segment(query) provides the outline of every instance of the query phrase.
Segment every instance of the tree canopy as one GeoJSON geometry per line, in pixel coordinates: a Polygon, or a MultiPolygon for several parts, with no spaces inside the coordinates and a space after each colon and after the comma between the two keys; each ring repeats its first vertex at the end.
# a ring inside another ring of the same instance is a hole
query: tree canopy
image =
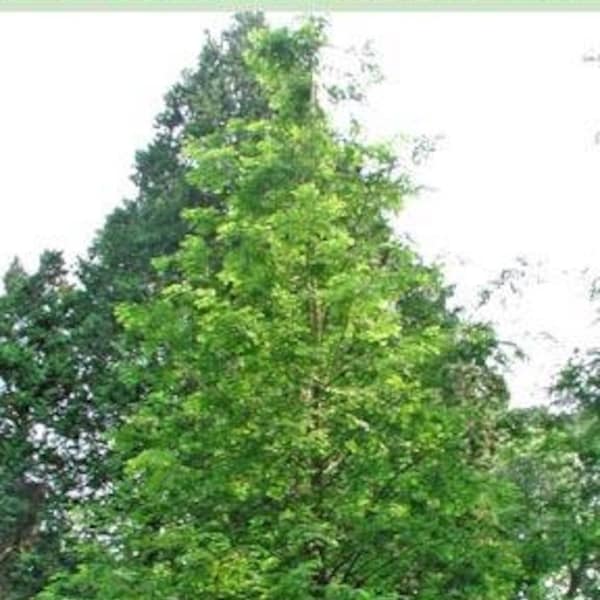
{"type": "Polygon", "coordinates": [[[311,18],[297,28],[270,29],[260,14],[244,13],[218,41],[209,37],[194,69],[168,92],[152,144],[137,154],[134,178],[139,194],[111,213],[75,273],[69,273],[59,252],[45,252],[37,271],[28,275],[16,261],[8,271],[0,301],[0,597],[12,600],[209,599],[524,600],[597,599],[599,586],[598,541],[598,351],[570,361],[554,388],[554,406],[522,410],[511,409],[502,367],[506,360],[492,326],[467,319],[447,303],[451,293],[441,274],[394,234],[391,218],[415,189],[390,145],[366,143],[358,125],[343,133],[336,131],[320,101],[324,92],[337,99],[355,96],[355,86],[322,88],[322,50],[327,42],[325,22],[311,18]]]}

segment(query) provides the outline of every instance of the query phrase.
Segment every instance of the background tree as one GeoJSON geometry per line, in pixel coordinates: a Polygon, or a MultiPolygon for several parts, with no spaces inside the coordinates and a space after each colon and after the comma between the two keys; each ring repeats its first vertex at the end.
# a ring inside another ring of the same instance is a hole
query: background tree
{"type": "Polygon", "coordinates": [[[506,390],[489,363],[497,344],[488,328],[465,323],[446,309],[436,272],[423,268],[410,250],[394,239],[385,216],[400,207],[405,190],[398,180],[394,158],[385,147],[363,145],[357,137],[342,140],[331,130],[312,93],[324,31],[312,21],[294,32],[284,29],[258,34],[246,61],[270,102],[269,118],[233,120],[210,135],[191,139],[187,145],[191,168],[187,181],[201,192],[223,198],[228,210],[213,206],[184,211],[192,230],[175,254],[158,262],[161,270],[174,278],[154,300],[120,306],[118,314],[141,350],[126,366],[127,375],[142,383],[143,394],[133,415],[117,430],[115,442],[126,468],[113,493],[100,503],[91,521],[100,529],[95,543],[83,547],[77,572],[58,579],[40,598],[411,598],[513,598],[522,571],[513,537],[502,527],[503,511],[516,489],[489,464],[494,454],[493,425],[497,412],[506,408],[506,390]],[[423,306],[410,304],[429,287],[433,292],[423,306]]]}
{"type": "Polygon", "coordinates": [[[89,407],[89,396],[80,383],[76,366],[77,354],[71,337],[74,301],[76,293],[66,279],[66,271],[60,253],[44,253],[38,271],[29,277],[16,261],[4,277],[5,293],[0,300],[0,495],[0,596],[9,599],[31,597],[49,569],[56,568],[61,533],[64,527],[64,515],[56,506],[62,496],[75,487],[85,484],[75,448],[80,448],[87,426],[80,421],[87,420],[85,406],[89,407]]]}
{"type": "Polygon", "coordinates": [[[568,462],[567,480],[568,488],[560,483],[554,488],[555,496],[561,499],[570,524],[561,533],[566,540],[563,566],[560,574],[565,584],[567,598],[583,597],[595,600],[600,597],[600,376],[600,351],[593,349],[583,357],[575,356],[563,370],[554,390],[561,413],[556,417],[558,438],[555,450],[561,452],[568,462]]]}
{"type": "Polygon", "coordinates": [[[503,440],[506,471],[521,491],[512,508],[514,519],[512,526],[513,534],[518,542],[524,568],[521,587],[522,597],[533,600],[562,600],[570,598],[597,600],[600,596],[600,558],[598,552],[600,536],[600,460],[600,434],[598,414],[599,355],[596,349],[582,355],[577,352],[562,370],[555,385],[550,390],[552,403],[547,406],[510,411],[504,418],[507,433],[503,440]]]}

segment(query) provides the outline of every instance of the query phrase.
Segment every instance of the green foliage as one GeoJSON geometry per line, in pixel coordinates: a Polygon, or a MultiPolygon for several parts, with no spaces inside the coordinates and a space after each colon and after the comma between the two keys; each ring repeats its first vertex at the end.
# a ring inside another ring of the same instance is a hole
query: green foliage
{"type": "MultiPolygon", "coordinates": [[[[596,599],[600,588],[600,555],[598,551],[600,539],[600,352],[595,348],[584,358],[575,358],[565,368],[555,389],[559,404],[565,411],[561,416],[557,450],[571,459],[570,469],[567,473],[571,478],[571,484],[563,497],[568,502],[566,513],[570,519],[570,525],[562,534],[570,541],[564,560],[569,583],[568,589],[580,594],[585,598],[596,599]]],[[[560,495],[563,490],[559,488],[556,492],[560,495]]]]}
{"type": "Polygon", "coordinates": [[[598,551],[600,537],[599,498],[600,433],[598,415],[598,361],[596,352],[591,352],[585,360],[573,359],[563,370],[553,392],[557,399],[554,407],[516,411],[506,417],[510,432],[507,455],[507,471],[521,492],[511,509],[514,519],[511,528],[519,544],[524,570],[521,588],[526,598],[533,600],[557,600],[570,598],[597,600],[600,581],[600,567],[598,551]]]}
{"type": "MultiPolygon", "coordinates": [[[[71,283],[59,252],[44,253],[38,271],[29,275],[15,262],[6,275],[0,313],[0,597],[15,600],[34,597],[51,577],[40,599],[257,598],[545,600],[598,597],[598,485],[600,366],[597,351],[568,364],[557,387],[562,410],[507,411],[507,387],[494,366],[503,359],[491,328],[466,321],[445,306],[449,293],[437,269],[424,265],[411,249],[394,238],[387,221],[413,187],[386,146],[364,146],[357,130],[344,137],[332,130],[317,100],[321,48],[326,41],[323,22],[313,18],[296,31],[267,29],[261,15],[246,13],[218,40],[209,39],[195,69],[169,91],[153,143],[135,156],[138,197],[112,212],[78,269],[79,284],[71,283]],[[104,434],[114,428],[109,449],[104,434]]],[[[360,84],[353,78],[348,86],[325,89],[334,100],[360,97],[360,84]]]]}
{"type": "Polygon", "coordinates": [[[516,542],[504,526],[504,508],[511,503],[517,490],[494,467],[494,426],[507,398],[502,382],[489,365],[497,344],[488,328],[466,324],[446,310],[438,273],[421,265],[411,251],[394,239],[385,216],[401,207],[405,190],[386,147],[362,145],[356,138],[341,141],[332,131],[310,92],[324,30],[319,22],[309,22],[295,32],[284,29],[258,35],[245,59],[271,101],[270,118],[233,120],[208,135],[188,137],[189,184],[200,193],[222,197],[228,208],[198,207],[184,212],[191,231],[175,254],[156,263],[173,277],[157,297],[141,304],[123,304],[116,313],[139,347],[124,369],[144,390],[137,409],[115,433],[114,443],[126,466],[113,491],[89,517],[99,533],[94,541],[81,546],[78,570],[57,579],[39,598],[198,598],[461,599],[494,600],[514,598],[523,571],[516,542]]]}
{"type": "Polygon", "coordinates": [[[87,401],[82,398],[71,345],[73,341],[70,336],[76,294],[65,278],[66,273],[60,254],[47,252],[41,258],[39,270],[30,277],[15,261],[4,279],[6,291],[0,299],[0,504],[0,597],[13,600],[31,597],[45,576],[60,564],[58,553],[58,534],[64,527],[64,520],[57,514],[52,497],[66,494],[81,484],[80,463],[77,452],[85,442],[80,406],[87,401]]]}

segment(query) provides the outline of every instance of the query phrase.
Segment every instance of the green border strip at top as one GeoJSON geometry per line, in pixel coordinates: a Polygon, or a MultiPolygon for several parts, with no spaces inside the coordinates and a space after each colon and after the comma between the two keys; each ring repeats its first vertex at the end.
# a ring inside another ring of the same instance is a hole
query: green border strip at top
{"type": "Polygon", "coordinates": [[[600,0],[295,0],[266,0],[262,1],[226,0],[0,0],[0,10],[23,11],[29,10],[42,11],[187,11],[194,10],[215,11],[268,10],[297,11],[489,11],[591,11],[600,10],[600,0]]]}

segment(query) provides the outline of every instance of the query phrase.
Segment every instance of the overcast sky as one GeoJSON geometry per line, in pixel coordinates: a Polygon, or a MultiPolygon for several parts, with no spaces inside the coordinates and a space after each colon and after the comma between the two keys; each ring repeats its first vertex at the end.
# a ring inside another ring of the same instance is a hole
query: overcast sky
{"type": "MultiPolygon", "coordinates": [[[[554,370],[578,344],[584,348],[594,342],[590,324],[594,315],[586,296],[586,283],[599,272],[600,240],[600,148],[595,139],[600,127],[600,62],[583,61],[600,53],[600,13],[375,13],[329,13],[332,55],[372,38],[386,81],[370,93],[369,104],[360,112],[371,137],[384,138],[401,134],[443,136],[437,151],[416,175],[429,190],[409,202],[397,221],[398,231],[410,234],[425,257],[432,260],[443,256],[461,302],[472,303],[478,289],[523,255],[532,266],[522,295],[509,295],[504,306],[499,300],[482,315],[497,322],[501,337],[521,342],[530,355],[530,364],[517,366],[510,380],[517,405],[539,402],[554,370]]],[[[151,139],[153,118],[162,106],[162,97],[183,68],[193,66],[207,28],[216,33],[229,23],[226,13],[0,13],[0,271],[4,271],[15,254],[33,269],[41,249],[63,249],[69,261],[86,248],[108,212],[136,192],[129,180],[134,153],[151,139]]],[[[270,19],[278,23],[290,21],[291,15],[276,12],[270,19]]]]}

